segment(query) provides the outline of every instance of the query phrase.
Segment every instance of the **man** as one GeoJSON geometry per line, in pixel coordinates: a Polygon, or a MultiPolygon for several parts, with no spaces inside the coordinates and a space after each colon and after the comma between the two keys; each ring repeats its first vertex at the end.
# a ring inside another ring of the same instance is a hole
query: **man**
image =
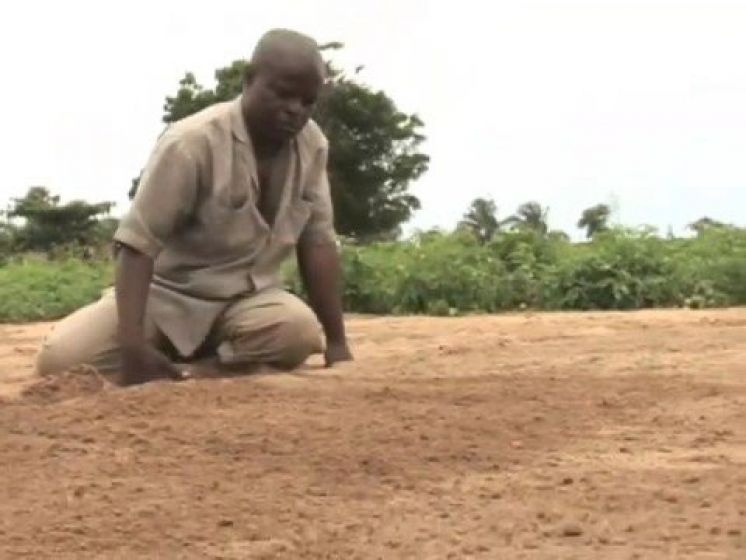
{"type": "Polygon", "coordinates": [[[325,65],[314,40],[289,30],[273,30],[259,41],[245,76],[242,95],[232,102],[217,104],[172,125],[162,134],[144,171],[131,208],[114,235],[117,248],[115,289],[102,299],[62,320],[44,343],[37,360],[37,372],[49,374],[87,363],[103,371],[119,371],[123,385],[161,378],[179,379],[184,373],[173,361],[211,360],[219,368],[241,368],[262,364],[288,369],[302,364],[310,354],[324,352],[327,366],[352,358],[346,339],[340,297],[340,271],[327,173],[328,142],[310,116],[325,79],[325,65]],[[279,266],[294,248],[312,309],[280,287],[279,266]]]}

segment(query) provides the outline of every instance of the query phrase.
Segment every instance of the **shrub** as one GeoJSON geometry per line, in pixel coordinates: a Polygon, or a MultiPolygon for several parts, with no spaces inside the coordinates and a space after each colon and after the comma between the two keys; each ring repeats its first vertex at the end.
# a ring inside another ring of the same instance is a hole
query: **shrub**
{"type": "MultiPolygon", "coordinates": [[[[407,241],[359,245],[348,241],[343,244],[344,302],[347,311],[382,314],[421,314],[444,315],[524,309],[629,309],[672,306],[707,307],[746,304],[746,230],[731,228],[711,228],[692,239],[663,239],[650,230],[613,229],[596,235],[592,242],[573,244],[560,236],[543,235],[529,230],[499,232],[486,244],[464,230],[451,233],[433,231],[419,234],[407,241]]],[[[97,298],[101,290],[111,282],[112,268],[103,251],[92,253],[73,248],[57,253],[57,260],[12,257],[6,265],[0,265],[0,322],[57,318],[97,298]]],[[[295,293],[304,294],[293,262],[287,262],[284,271],[288,285],[295,293]]]]}
{"type": "Polygon", "coordinates": [[[14,322],[57,319],[98,298],[104,288],[111,283],[112,273],[110,264],[105,261],[88,263],[75,259],[56,261],[49,261],[38,258],[18,258],[0,267],[0,322],[14,322]]]}

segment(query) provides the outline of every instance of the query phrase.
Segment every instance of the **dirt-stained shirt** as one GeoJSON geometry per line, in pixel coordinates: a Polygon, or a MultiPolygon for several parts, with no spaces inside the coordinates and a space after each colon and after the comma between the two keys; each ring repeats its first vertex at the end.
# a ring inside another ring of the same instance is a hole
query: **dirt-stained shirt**
{"type": "Polygon", "coordinates": [[[254,151],[241,111],[241,97],[233,101],[217,104],[171,125],[161,136],[144,170],[132,205],[115,234],[115,240],[154,258],[154,273],[147,308],[158,326],[184,357],[190,356],[205,340],[216,318],[236,299],[280,283],[280,265],[299,242],[336,243],[327,173],[328,142],[313,120],[288,144],[280,158],[281,165],[275,168],[265,197],[271,201],[273,220],[265,219],[258,207],[261,194],[254,151]]]}

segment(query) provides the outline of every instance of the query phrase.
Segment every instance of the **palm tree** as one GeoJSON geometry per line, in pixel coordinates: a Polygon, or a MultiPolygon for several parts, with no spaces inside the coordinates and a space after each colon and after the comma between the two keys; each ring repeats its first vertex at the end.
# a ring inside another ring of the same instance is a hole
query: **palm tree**
{"type": "Polygon", "coordinates": [[[546,235],[548,231],[547,217],[548,215],[548,208],[541,207],[541,204],[535,201],[531,201],[520,205],[515,214],[505,221],[520,229],[525,229],[537,232],[541,235],[546,235]]]}
{"type": "Polygon", "coordinates": [[[705,216],[692,223],[688,225],[688,228],[693,231],[699,236],[700,236],[707,230],[715,228],[723,228],[728,226],[723,223],[713,219],[705,216]]]}
{"type": "Polygon", "coordinates": [[[493,238],[493,237],[499,230],[502,224],[497,217],[497,208],[495,202],[490,198],[477,198],[471,204],[458,226],[469,231],[482,243],[485,243],[493,238]]]}
{"type": "Polygon", "coordinates": [[[586,230],[586,238],[591,239],[598,233],[608,229],[608,222],[611,212],[610,206],[603,204],[597,204],[595,206],[585,209],[582,214],[580,219],[577,224],[578,228],[586,230]]]}

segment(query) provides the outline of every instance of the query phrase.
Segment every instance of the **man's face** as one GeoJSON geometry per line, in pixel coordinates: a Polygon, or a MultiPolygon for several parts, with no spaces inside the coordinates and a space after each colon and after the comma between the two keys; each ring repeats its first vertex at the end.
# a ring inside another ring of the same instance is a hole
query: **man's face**
{"type": "Polygon", "coordinates": [[[284,141],[296,136],[308,121],[314,108],[323,83],[322,73],[319,65],[302,58],[286,57],[258,70],[248,85],[250,121],[259,128],[256,132],[267,138],[277,141],[284,141]]]}

